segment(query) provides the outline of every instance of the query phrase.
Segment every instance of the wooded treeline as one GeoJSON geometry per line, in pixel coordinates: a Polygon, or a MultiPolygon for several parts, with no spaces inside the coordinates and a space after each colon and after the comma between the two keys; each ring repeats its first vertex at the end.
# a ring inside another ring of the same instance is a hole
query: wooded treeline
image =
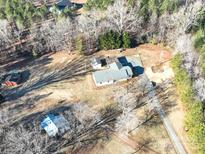
{"type": "Polygon", "coordinates": [[[200,101],[195,98],[195,94],[193,90],[192,80],[190,78],[187,72],[183,67],[182,69],[183,62],[182,58],[179,54],[177,55],[176,55],[172,61],[172,66],[175,73],[175,82],[179,96],[186,110],[185,123],[185,127],[192,143],[194,143],[194,148],[198,150],[197,153],[204,153],[205,151],[205,133],[204,110],[204,106],[203,102],[200,101]]]}
{"type": "MultiPolygon", "coordinates": [[[[8,1],[2,0],[1,15],[2,19],[1,24],[1,33],[0,40],[1,38],[0,54],[3,59],[11,58],[13,53],[14,57],[27,54],[37,56],[49,52],[54,52],[62,50],[73,51],[77,49],[82,54],[89,54],[103,47],[99,42],[106,42],[99,38],[99,36],[112,30],[119,35],[120,42],[123,42],[123,33],[126,33],[128,37],[128,44],[124,45],[119,45],[114,48],[123,47],[131,47],[130,41],[134,45],[147,42],[151,39],[155,39],[158,41],[164,41],[163,39],[157,40],[155,36],[164,34],[159,34],[159,23],[158,21],[163,14],[173,14],[179,7],[184,5],[186,1],[171,1],[163,0],[162,2],[150,0],[145,1],[141,0],[141,1],[124,0],[112,1],[100,2],[88,1],[84,7],[88,5],[93,9],[83,14],[77,16],[74,12],[68,16],[64,16],[56,17],[56,14],[47,12],[46,4],[39,8],[34,7],[33,3],[27,1],[25,5],[21,5],[25,0],[8,1]],[[106,5],[105,7],[100,5],[106,5]]],[[[112,49],[111,45],[108,44],[106,49],[112,49]]],[[[167,29],[162,27],[165,31],[167,29]]]]}

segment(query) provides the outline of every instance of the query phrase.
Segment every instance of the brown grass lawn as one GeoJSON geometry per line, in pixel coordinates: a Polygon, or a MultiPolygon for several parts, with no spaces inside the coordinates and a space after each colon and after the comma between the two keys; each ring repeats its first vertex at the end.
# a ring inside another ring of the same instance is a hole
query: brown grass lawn
{"type": "MultiPolygon", "coordinates": [[[[53,83],[43,87],[34,93],[41,95],[51,93],[48,97],[39,101],[34,108],[29,111],[29,114],[54,108],[60,104],[58,103],[63,101],[64,105],[65,104],[81,102],[85,102],[92,108],[98,110],[104,108],[110,104],[114,103],[113,96],[113,91],[121,87],[126,85],[126,82],[119,83],[115,85],[112,85],[99,88],[95,86],[90,72],[86,75],[81,76],[53,83]]],[[[140,142],[144,139],[150,141],[150,142],[147,146],[157,153],[175,153],[172,146],[167,134],[161,123],[156,126],[148,127],[144,126],[132,132],[131,137],[133,141],[140,142]]],[[[101,51],[91,56],[91,57],[96,56],[106,57],[129,56],[140,54],[143,61],[144,66],[147,67],[158,64],[160,62],[158,56],[162,55],[160,60],[162,61],[167,59],[171,57],[171,54],[166,49],[157,46],[149,45],[144,45],[133,49],[128,49],[124,52],[120,53],[120,52],[116,50],[110,51],[101,51]]],[[[106,142],[100,143],[92,150],[88,153],[99,154],[111,154],[130,153],[135,152],[135,149],[121,140],[115,136],[112,136],[110,141],[106,142]]],[[[45,66],[50,70],[57,70],[65,66],[70,64],[74,59],[80,57],[77,55],[71,55],[64,52],[60,52],[50,56],[53,61],[45,66]]],[[[89,65],[89,58],[87,57],[85,61],[85,65],[89,65]]],[[[20,114],[24,115],[28,114],[28,110],[20,114]]],[[[137,153],[150,153],[145,151],[140,151],[137,153]]]]}
{"type": "MultiPolygon", "coordinates": [[[[87,74],[88,75],[78,77],[74,79],[70,79],[51,84],[42,88],[38,92],[39,94],[52,93],[45,100],[41,100],[36,106],[33,111],[34,112],[41,110],[43,110],[57,106],[59,101],[66,100],[64,103],[69,103],[84,102],[88,103],[90,107],[98,110],[103,108],[110,104],[114,103],[113,96],[113,91],[120,88],[122,86],[126,85],[126,82],[120,83],[113,85],[97,88],[94,84],[91,73],[87,74]]],[[[101,51],[91,56],[92,57],[107,57],[132,56],[140,53],[144,67],[150,67],[170,58],[171,56],[170,52],[164,48],[158,46],[154,46],[149,44],[150,45],[143,45],[133,49],[128,49],[121,53],[117,50],[109,51],[101,51]]],[[[147,146],[157,153],[175,153],[172,146],[167,134],[161,123],[156,126],[148,127],[141,127],[132,133],[131,137],[134,141],[138,142],[142,142],[142,138],[151,142],[147,146]]],[[[104,153],[108,154],[131,153],[136,151],[133,148],[123,142],[118,138],[116,136],[112,136],[110,141],[105,143],[100,143],[91,151],[88,153],[99,154],[104,153]]],[[[59,68],[72,62],[72,60],[79,56],[75,55],[69,55],[63,52],[52,55],[52,62],[46,66],[52,70],[60,69],[59,68]]],[[[137,153],[148,153],[145,151],[140,151],[137,153]]],[[[89,58],[86,62],[89,63],[89,58]]]]}
{"type": "MultiPolygon", "coordinates": [[[[90,151],[89,152],[89,153],[94,154],[131,154],[129,153],[145,154],[150,153],[155,154],[153,153],[159,154],[157,153],[164,154],[174,154],[176,153],[170,140],[168,137],[167,133],[157,116],[156,118],[152,120],[145,125],[141,126],[135,130],[130,134],[129,135],[129,139],[127,142],[123,140],[119,137],[115,135],[112,135],[110,140],[107,142],[98,143],[98,144],[95,148],[90,151]],[[135,147],[135,143],[139,145],[144,145],[144,148],[138,151],[137,152],[135,148],[132,147],[135,147]]],[[[143,112],[147,107],[148,106],[144,106],[143,108],[137,110],[137,112],[143,112]]]]}
{"type": "MultiPolygon", "coordinates": [[[[59,105],[59,103],[68,104],[80,102],[85,102],[92,108],[98,110],[104,108],[110,104],[114,103],[113,96],[114,92],[113,91],[127,84],[127,82],[124,82],[113,85],[97,88],[94,84],[92,77],[91,72],[87,73],[88,74],[73,77],[49,84],[31,92],[30,92],[23,97],[26,97],[30,94],[41,95],[46,94],[50,94],[45,98],[41,99],[37,102],[36,102],[34,107],[28,110],[22,110],[19,116],[22,115],[27,115],[41,111],[45,111],[49,109],[52,109],[59,105]]],[[[82,64],[83,66],[85,62],[85,69],[88,69],[91,57],[108,57],[131,56],[139,54],[141,57],[145,69],[149,68],[169,59],[172,57],[172,53],[166,48],[149,44],[145,44],[133,49],[128,49],[121,53],[117,50],[107,51],[102,51],[98,52],[91,56],[87,57],[81,57],[77,55],[72,55],[65,52],[59,52],[50,56],[51,62],[45,65],[46,69],[48,69],[44,71],[57,71],[66,66],[70,66],[75,59],[79,57],[83,59],[82,64]]],[[[134,141],[138,142],[142,142],[142,138],[150,141],[147,146],[157,153],[175,153],[167,134],[164,128],[161,123],[152,125],[152,120],[149,126],[143,126],[132,132],[131,137],[134,141]]],[[[136,152],[133,148],[128,145],[124,143],[118,138],[116,136],[112,136],[110,141],[106,142],[100,143],[91,151],[88,153],[99,154],[112,154],[129,153],[136,152]]],[[[178,117],[176,118],[175,114],[170,114],[170,118],[173,123],[177,131],[181,132],[182,126],[182,121],[177,121],[177,123],[180,123],[180,128],[178,129],[174,120],[183,115],[183,113],[175,112],[178,117]]],[[[140,151],[136,153],[150,153],[146,152],[140,151]]],[[[185,134],[181,133],[178,135],[182,136],[185,134]]],[[[137,111],[140,112],[144,111],[137,111]]]]}
{"type": "MultiPolygon", "coordinates": [[[[46,99],[51,99],[66,100],[69,102],[73,102],[73,101],[77,102],[79,101],[86,102],[95,108],[101,108],[106,106],[113,102],[113,91],[126,83],[120,83],[116,85],[112,85],[104,87],[98,88],[95,86],[90,72],[88,75],[82,76],[74,80],[71,79],[60,82],[55,83],[42,88],[39,92],[41,94],[52,92],[52,94],[46,99]]],[[[140,53],[144,67],[148,67],[152,65],[155,65],[161,61],[167,60],[171,57],[171,53],[165,48],[149,44],[147,45],[142,45],[137,48],[129,49],[125,51],[120,53],[118,50],[104,51],[97,52],[96,54],[92,55],[92,57],[107,57],[132,56],[140,53]],[[159,55],[161,55],[161,59],[158,59],[159,55]]],[[[79,55],[74,55],[68,54],[64,52],[60,52],[50,56],[52,57],[52,62],[47,65],[48,69],[54,70],[58,69],[70,63],[74,59],[79,55]]],[[[86,66],[87,64],[88,66],[90,62],[88,58],[86,66]]]]}

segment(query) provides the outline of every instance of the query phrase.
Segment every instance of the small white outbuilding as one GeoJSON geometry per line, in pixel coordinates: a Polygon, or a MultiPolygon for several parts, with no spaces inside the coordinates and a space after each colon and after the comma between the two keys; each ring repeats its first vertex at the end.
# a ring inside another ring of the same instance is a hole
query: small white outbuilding
{"type": "Polygon", "coordinates": [[[103,65],[102,67],[102,63],[101,60],[97,58],[93,58],[91,61],[91,66],[92,64],[93,69],[97,70],[98,69],[102,69],[103,65]]]}
{"type": "Polygon", "coordinates": [[[47,115],[45,119],[41,122],[41,128],[43,128],[47,133],[50,137],[53,137],[57,135],[61,135],[65,133],[70,129],[70,125],[68,121],[63,117],[65,116],[59,115],[58,115],[51,114],[47,115]]]}

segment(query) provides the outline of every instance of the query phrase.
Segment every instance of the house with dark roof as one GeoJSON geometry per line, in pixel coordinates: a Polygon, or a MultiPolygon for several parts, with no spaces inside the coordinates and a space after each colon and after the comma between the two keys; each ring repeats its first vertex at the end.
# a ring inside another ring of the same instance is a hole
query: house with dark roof
{"type": "Polygon", "coordinates": [[[55,5],[60,9],[65,9],[63,8],[68,7],[72,6],[72,2],[71,4],[70,0],[58,0],[55,5]]]}
{"type": "Polygon", "coordinates": [[[72,2],[69,0],[36,0],[32,3],[37,7],[39,7],[45,4],[47,6],[51,6],[55,5],[59,7],[64,7],[69,6],[67,7],[71,6],[72,2]]]}
{"type": "Polygon", "coordinates": [[[54,3],[52,3],[47,5],[49,9],[50,13],[51,12],[55,9],[55,6],[58,10],[58,14],[60,14],[64,9],[68,7],[72,7],[74,5],[69,1],[71,0],[58,0],[54,3]]]}

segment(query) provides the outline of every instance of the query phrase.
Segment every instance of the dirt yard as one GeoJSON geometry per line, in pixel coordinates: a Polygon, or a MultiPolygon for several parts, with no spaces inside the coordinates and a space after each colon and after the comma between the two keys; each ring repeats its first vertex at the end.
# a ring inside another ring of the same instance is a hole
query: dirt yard
{"type": "MultiPolygon", "coordinates": [[[[97,88],[94,84],[92,77],[92,70],[90,64],[90,59],[93,57],[112,57],[127,56],[140,55],[142,62],[149,77],[154,81],[160,82],[164,80],[173,78],[173,74],[168,61],[172,58],[171,52],[167,49],[159,46],[155,46],[150,44],[146,44],[133,49],[128,49],[122,53],[117,50],[107,51],[101,51],[91,56],[86,57],[82,57],[78,55],[61,52],[51,55],[44,56],[33,62],[26,62],[28,65],[19,65],[19,69],[24,70],[29,70],[31,74],[28,81],[25,82],[21,87],[7,92],[15,99],[11,99],[12,107],[8,105],[10,108],[18,106],[17,102],[33,102],[33,105],[25,104],[21,104],[21,111],[16,111],[14,116],[16,116],[15,120],[19,120],[23,116],[27,116],[48,110],[64,104],[66,105],[80,102],[84,102],[88,104],[90,108],[97,110],[102,109],[109,105],[114,103],[113,96],[115,90],[125,86],[128,82],[125,82],[100,88],[97,88]],[[165,71],[154,73],[150,68],[159,64],[163,66],[165,71]]],[[[160,122],[155,126],[154,124],[149,127],[143,126],[132,133],[131,138],[138,142],[140,138],[144,137],[148,142],[147,146],[151,149],[152,153],[175,153],[170,140],[162,124],[160,122]]],[[[110,141],[105,143],[100,143],[93,149],[91,153],[113,154],[124,153],[132,153],[136,151],[133,147],[128,144],[126,144],[116,136],[112,136],[110,141]]],[[[179,110],[173,109],[173,113],[168,114],[175,128],[179,133],[180,136],[185,136],[182,130],[183,126],[182,122],[184,116],[184,112],[179,112],[179,110]],[[182,119],[178,120],[180,116],[182,119]]],[[[139,151],[138,153],[148,153],[145,151],[139,151]]],[[[7,68],[12,69],[12,65],[7,68]]]]}
{"type": "MultiPolygon", "coordinates": [[[[90,153],[95,154],[99,153],[100,154],[125,154],[134,153],[141,154],[145,154],[149,153],[152,154],[160,153],[165,154],[173,154],[177,153],[175,152],[172,144],[168,137],[163,125],[158,118],[158,116],[147,123],[147,125],[140,126],[140,127],[132,131],[128,136],[129,137],[122,136],[118,134],[113,134],[110,141],[105,143],[103,142],[98,144],[90,153]]],[[[149,106],[145,106],[138,111],[138,112],[142,112],[149,106]]]]}
{"type": "MultiPolygon", "coordinates": [[[[51,84],[43,88],[39,92],[38,90],[39,94],[52,93],[48,98],[49,99],[67,100],[68,102],[79,101],[86,102],[91,105],[97,108],[105,107],[105,106],[110,104],[113,100],[112,99],[113,93],[111,92],[123,85],[123,83],[115,85],[105,87],[101,88],[97,88],[94,83],[90,72],[84,76],[77,77],[73,81],[73,78],[66,80],[53,84],[51,84]]],[[[92,56],[95,57],[107,57],[132,56],[138,54],[140,54],[144,67],[145,65],[145,70],[149,70],[149,67],[157,64],[163,61],[170,59],[172,57],[170,52],[164,48],[163,48],[149,44],[147,45],[143,45],[133,49],[128,49],[124,52],[120,52],[116,50],[110,51],[101,51],[92,56]],[[162,57],[159,60],[159,54],[162,57]]],[[[78,57],[77,55],[69,55],[63,52],[60,52],[48,57],[52,59],[51,63],[45,65],[51,70],[58,70],[66,65],[70,63],[78,57]]],[[[162,78],[162,73],[154,74],[153,72],[152,77],[155,82],[159,77],[162,78]]],[[[84,67],[85,71],[89,67],[90,59],[86,59],[83,63],[84,63],[84,67]]],[[[167,71],[170,67],[167,64],[167,71]]],[[[172,78],[172,73],[171,76],[172,78]]]]}

